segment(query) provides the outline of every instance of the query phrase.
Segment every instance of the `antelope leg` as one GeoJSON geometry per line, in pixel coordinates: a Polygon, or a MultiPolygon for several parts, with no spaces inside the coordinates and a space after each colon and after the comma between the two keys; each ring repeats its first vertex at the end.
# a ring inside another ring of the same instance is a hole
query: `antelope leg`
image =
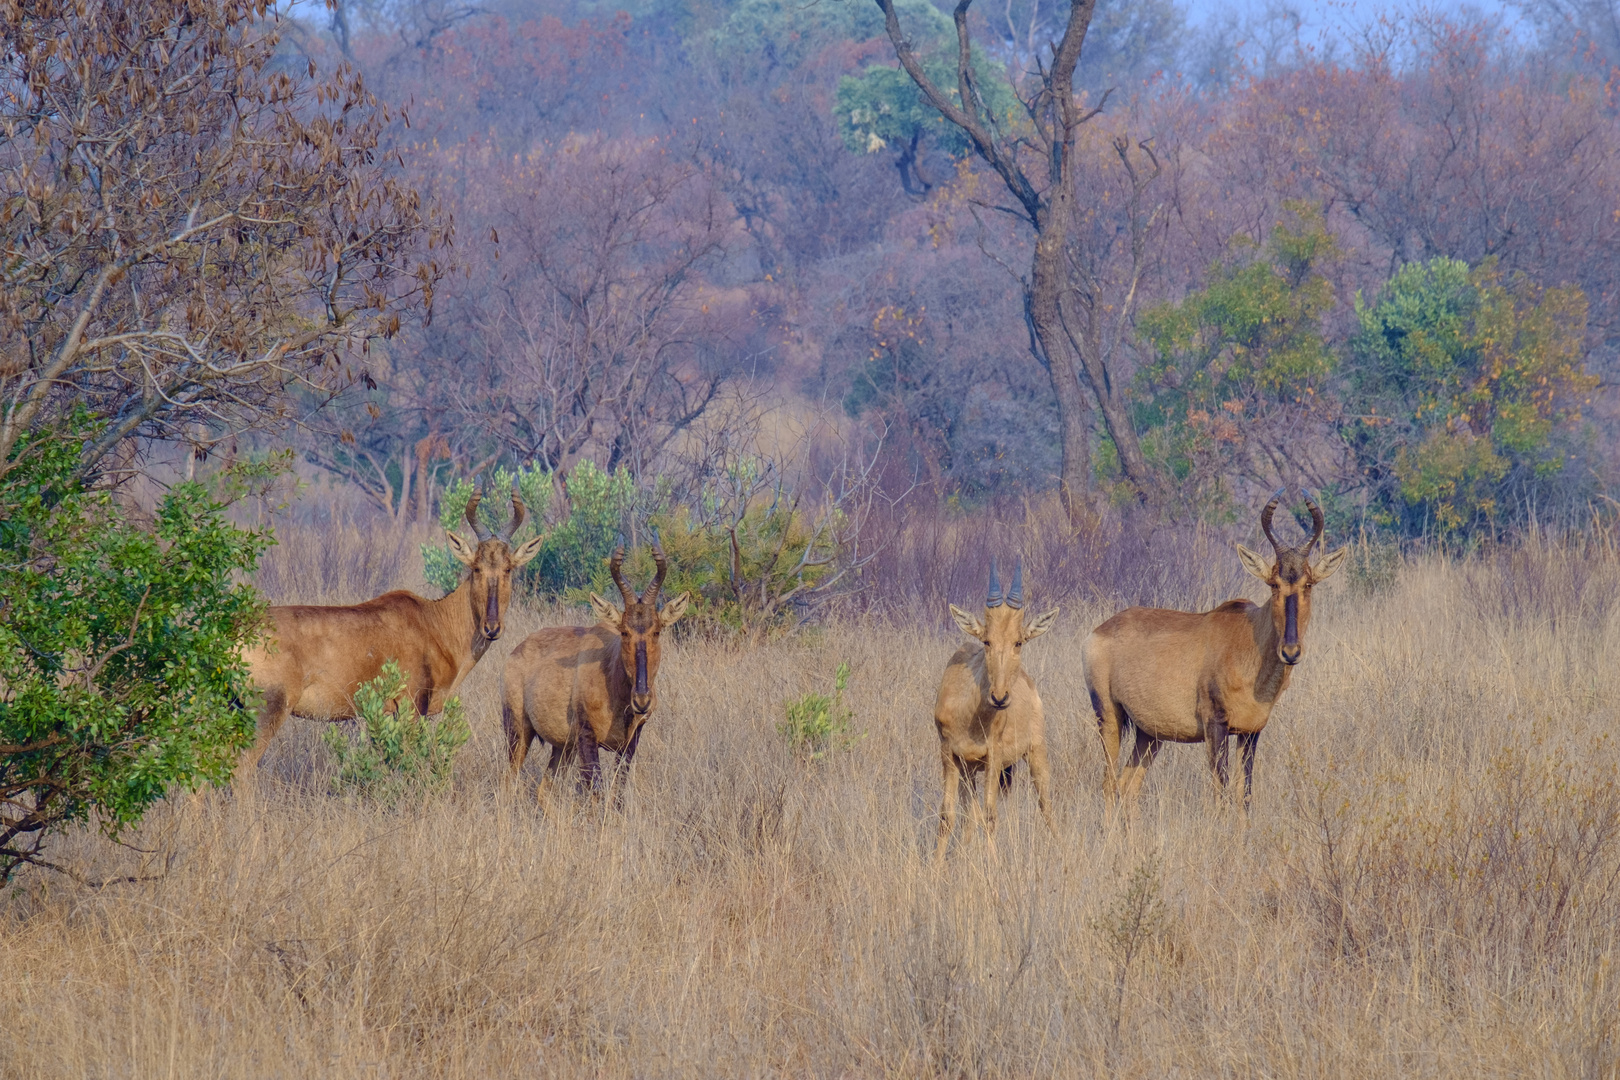
{"type": "Polygon", "coordinates": [[[957,808],[963,776],[961,767],[954,755],[942,749],[942,771],[943,791],[935,859],[936,865],[943,864],[956,821],[957,808]]]}
{"type": "Polygon", "coordinates": [[[508,783],[515,779],[521,770],[535,734],[524,718],[508,705],[503,705],[502,716],[504,730],[507,737],[509,753],[509,770],[507,778],[508,783]]]}
{"type": "Polygon", "coordinates": [[[1050,805],[1050,764],[1044,744],[1039,744],[1031,748],[1027,756],[1032,781],[1036,791],[1039,806],[1050,832],[1055,836],[1056,832],[1050,805]]]}
{"type": "Polygon", "coordinates": [[[286,693],[279,687],[271,687],[265,691],[257,719],[255,744],[242,754],[235,777],[249,788],[254,784],[257,770],[269,743],[290,714],[286,693]]]}
{"type": "Polygon", "coordinates": [[[1240,733],[1237,737],[1244,775],[1243,805],[1246,812],[1249,808],[1252,791],[1252,780],[1258,741],[1261,733],[1257,731],[1250,733],[1240,733]]]}
{"type": "Polygon", "coordinates": [[[1104,791],[1107,805],[1113,806],[1117,800],[1119,788],[1119,763],[1121,748],[1121,724],[1117,707],[1111,702],[1105,704],[1094,689],[1090,695],[1105,756],[1104,791]]]}
{"type": "Polygon", "coordinates": [[[646,724],[639,724],[631,736],[620,757],[618,766],[615,772],[614,791],[615,789],[614,801],[615,809],[623,809],[625,789],[628,785],[630,771],[640,738],[646,724]]]}
{"type": "Polygon", "coordinates": [[[594,791],[599,787],[600,775],[598,743],[593,729],[588,720],[582,720],[579,727],[578,748],[581,766],[578,788],[579,792],[594,791]]]}
{"type": "Polygon", "coordinates": [[[1229,727],[1223,711],[1217,710],[1205,726],[1205,736],[1210,765],[1221,787],[1226,788],[1229,778],[1228,756],[1229,727]]]}
{"type": "Polygon", "coordinates": [[[1145,774],[1162,745],[1161,741],[1154,738],[1140,728],[1133,725],[1135,732],[1135,744],[1120,779],[1120,799],[1133,806],[1141,791],[1145,778],[1145,774]]]}
{"type": "Polygon", "coordinates": [[[991,779],[998,776],[1001,766],[998,753],[1005,729],[1004,717],[999,715],[992,723],[989,735],[985,773],[984,820],[988,851],[992,860],[996,859],[995,832],[997,817],[997,807],[1000,784],[991,779]]]}

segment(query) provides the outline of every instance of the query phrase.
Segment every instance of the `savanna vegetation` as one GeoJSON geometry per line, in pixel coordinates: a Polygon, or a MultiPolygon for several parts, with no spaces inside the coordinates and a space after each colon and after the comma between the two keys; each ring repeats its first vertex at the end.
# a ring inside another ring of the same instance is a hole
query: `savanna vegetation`
{"type": "Polygon", "coordinates": [[[328,1],[0,3],[0,1018],[0,1075],[732,1075],[1620,1075],[1620,795],[1615,744],[1620,422],[1612,394],[1620,329],[1620,145],[1612,3],[1527,0],[1501,11],[1351,13],[1311,30],[1285,12],[1205,14],[1166,0],[938,6],[928,0],[328,1]],[[1317,591],[1304,660],[1270,725],[1250,816],[1212,789],[1202,747],[1167,747],[1134,818],[1108,817],[1079,641],[1127,604],[1199,609],[1259,591],[1231,550],[1277,487],[1314,492],[1345,566],[1317,591]],[[271,604],[351,604],[400,587],[437,599],[468,574],[467,528],[525,550],[508,608],[465,613],[505,631],[432,717],[415,714],[408,656],[377,657],[347,725],[287,724],[250,783],[227,786],[261,698],[248,667],[271,604]],[[590,622],[590,594],[616,595],[609,554],[646,582],[656,542],[690,608],[663,641],[656,706],[622,802],[506,776],[501,663],[532,629],[590,622]],[[1030,610],[1061,615],[1024,662],[1040,687],[1053,774],[1053,836],[1020,768],[990,853],[971,810],[937,871],[938,748],[930,711],[944,662],[961,642],[946,604],[978,608],[991,558],[1022,558],[1030,610]]]}
{"type": "MultiPolygon", "coordinates": [[[[1169,747],[1150,773],[1136,826],[1105,828],[1100,751],[1077,658],[1081,638],[1115,602],[1068,596],[1057,626],[1024,657],[1045,698],[1057,837],[1047,834],[1024,770],[1001,805],[996,865],[967,809],[943,874],[930,868],[940,791],[932,692],[961,635],[927,609],[900,623],[848,619],[744,649],[707,637],[665,644],[658,697],[621,812],[562,786],[537,806],[532,762],[518,796],[504,796],[499,665],[480,663],[460,692],[472,734],[442,795],[397,803],[332,793],[339,770],[313,723],[291,723],[270,749],[253,803],[210,792],[160,803],[120,849],[88,830],[58,838],[51,854],[88,878],[153,877],[97,890],[31,871],[7,890],[0,913],[1,1017],[15,1036],[0,1046],[0,1073],[37,1078],[105,1073],[384,1075],[1223,1075],[1611,1076],[1617,1067],[1620,798],[1613,727],[1620,563],[1612,550],[1535,543],[1480,559],[1413,555],[1379,573],[1355,563],[1318,591],[1305,658],[1267,731],[1248,828],[1231,802],[1215,800],[1202,747],[1169,747]]],[[[285,532],[260,579],[301,582],[296,598],[336,601],[413,581],[414,551],[380,547],[376,533],[341,524],[285,532]],[[338,574],[327,594],[307,582],[338,574]]],[[[1211,536],[1177,551],[1189,575],[1143,554],[1167,602],[1196,609],[1247,592],[1231,547],[1211,536]]],[[[1063,585],[1067,544],[1028,534],[1027,595],[1042,610],[1063,585]]],[[[967,599],[985,588],[973,530],[957,521],[935,536],[941,550],[974,564],[967,599]]],[[[514,609],[510,633],[579,618],[573,610],[514,609]]]]}

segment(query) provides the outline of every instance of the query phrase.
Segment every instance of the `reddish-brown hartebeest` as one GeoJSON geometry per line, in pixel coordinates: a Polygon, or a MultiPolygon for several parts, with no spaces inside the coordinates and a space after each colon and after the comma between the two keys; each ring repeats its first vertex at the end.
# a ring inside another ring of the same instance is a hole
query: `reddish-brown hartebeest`
{"type": "Polygon", "coordinates": [[[1307,491],[1304,495],[1315,525],[1311,539],[1296,549],[1279,544],[1272,531],[1272,516],[1284,491],[1280,488],[1262,510],[1259,523],[1276,556],[1272,561],[1238,544],[1237,549],[1245,570],[1271,587],[1270,600],[1262,606],[1238,598],[1202,614],[1143,608],[1128,608],[1096,628],[1082,644],[1085,673],[1106,756],[1105,790],[1110,806],[1119,798],[1133,801],[1162,742],[1205,742],[1214,774],[1224,788],[1228,779],[1228,736],[1237,735],[1244,769],[1244,806],[1249,805],[1257,741],[1303,653],[1304,635],[1310,619],[1312,587],[1334,574],[1347,552],[1343,547],[1311,565],[1307,558],[1324,533],[1324,514],[1307,491]],[[1123,771],[1119,770],[1122,730],[1133,726],[1136,740],[1123,771]]]}
{"type": "Polygon", "coordinates": [[[652,549],[657,573],[639,599],[621,574],[625,549],[617,548],[610,561],[610,572],[622,595],[623,610],[593,592],[589,601],[600,622],[590,627],[551,627],[534,632],[516,647],[507,662],[503,680],[503,723],[509,744],[509,781],[517,777],[532,741],[537,738],[551,746],[545,775],[552,778],[561,764],[577,755],[581,761],[580,789],[595,789],[600,778],[599,747],[620,754],[620,774],[628,773],[645,724],[656,705],[656,679],[660,658],[660,634],[683,616],[691,598],[685,591],[660,608],[657,601],[668,568],[665,556],[656,540],[652,549]]]}
{"type": "Polygon", "coordinates": [[[510,601],[512,573],[537,555],[544,538],[538,535],[513,552],[509,541],[524,519],[525,507],[514,489],[512,521],[499,536],[477,520],[478,494],[469,503],[465,514],[478,542],[476,547],[454,532],[447,533],[452,554],[470,570],[455,591],[435,601],[401,589],[353,606],[283,606],[269,608],[266,639],[246,656],[255,685],[263,694],[255,746],[244,755],[243,767],[257,765],[268,743],[290,714],[321,720],[344,720],[354,717],[353,697],[359,685],[378,676],[385,661],[394,659],[407,677],[409,696],[423,716],[439,710],[502,631],[504,614],[510,601]]]}
{"type": "Polygon", "coordinates": [[[993,559],[984,620],[952,605],[949,609],[957,625],[974,640],[958,649],[948,663],[938,691],[934,715],[938,735],[944,786],[935,861],[943,861],[954,829],[960,786],[983,772],[986,778],[984,808],[988,849],[993,856],[998,791],[1010,789],[1013,768],[1021,758],[1028,762],[1040,809],[1051,829],[1050,770],[1045,744],[1042,704],[1033,679],[1022,666],[1022,645],[1050,629],[1059,614],[1056,607],[1025,623],[1021,560],[1004,597],[993,559]]]}

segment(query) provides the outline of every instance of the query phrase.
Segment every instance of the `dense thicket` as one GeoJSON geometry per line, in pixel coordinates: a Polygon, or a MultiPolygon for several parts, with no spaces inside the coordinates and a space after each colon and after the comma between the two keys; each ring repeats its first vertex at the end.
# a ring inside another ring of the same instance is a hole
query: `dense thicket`
{"type": "MultiPolygon", "coordinates": [[[[1099,4],[1077,70],[1081,123],[1067,172],[1077,210],[1065,228],[1053,341],[1026,302],[1035,230],[961,128],[947,123],[899,67],[878,4],[745,1],[633,4],[627,13],[557,3],[338,5],[329,33],[312,25],[300,40],[313,53],[345,48],[412,120],[397,144],[407,175],[455,209],[458,265],[431,328],[390,346],[388,377],[305,447],[310,458],[362,484],[392,513],[428,518],[437,486],[500,461],[566,472],[586,458],[648,486],[724,446],[759,443],[759,404],[817,417],[844,440],[882,440],[886,477],[964,500],[1079,485],[1084,506],[1142,497],[1157,514],[1220,520],[1284,482],[1321,488],[1336,520],[1413,535],[1480,534],[1557,514],[1576,520],[1613,484],[1614,424],[1604,391],[1619,329],[1620,140],[1604,57],[1581,47],[1579,20],[1515,24],[1389,18],[1361,28],[1359,49],[1311,53],[1271,24],[1193,34],[1175,5],[1099,4]],[[1069,349],[1084,364],[1069,404],[1048,358],[1069,349]]],[[[1010,160],[1030,165],[1041,137],[1028,112],[1069,8],[1027,3],[970,12],[976,104],[1010,160]]],[[[957,102],[951,17],[921,0],[894,8],[922,68],[957,102]]],[[[1050,200],[1053,172],[1030,168],[1037,199],[1050,200]]]]}

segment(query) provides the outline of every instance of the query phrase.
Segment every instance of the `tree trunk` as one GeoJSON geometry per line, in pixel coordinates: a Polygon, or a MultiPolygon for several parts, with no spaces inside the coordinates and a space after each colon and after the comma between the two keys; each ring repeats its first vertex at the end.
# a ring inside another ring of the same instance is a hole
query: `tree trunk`
{"type": "Polygon", "coordinates": [[[1037,342],[1043,354],[1059,411],[1062,457],[1060,469],[1060,497],[1071,524],[1079,524],[1085,512],[1085,497],[1090,488],[1090,457],[1085,395],[1078,376],[1077,360],[1062,326],[1059,297],[1063,282],[1063,245],[1072,208],[1072,193],[1055,194],[1042,216],[1033,261],[1028,300],[1030,316],[1037,342]]]}
{"type": "Polygon", "coordinates": [[[1100,334],[1093,332],[1081,335],[1076,343],[1083,367],[1096,399],[1106,427],[1116,449],[1122,474],[1133,488],[1138,501],[1146,501],[1150,471],[1143,455],[1123,392],[1113,385],[1103,353],[1103,342],[1100,334]]]}

